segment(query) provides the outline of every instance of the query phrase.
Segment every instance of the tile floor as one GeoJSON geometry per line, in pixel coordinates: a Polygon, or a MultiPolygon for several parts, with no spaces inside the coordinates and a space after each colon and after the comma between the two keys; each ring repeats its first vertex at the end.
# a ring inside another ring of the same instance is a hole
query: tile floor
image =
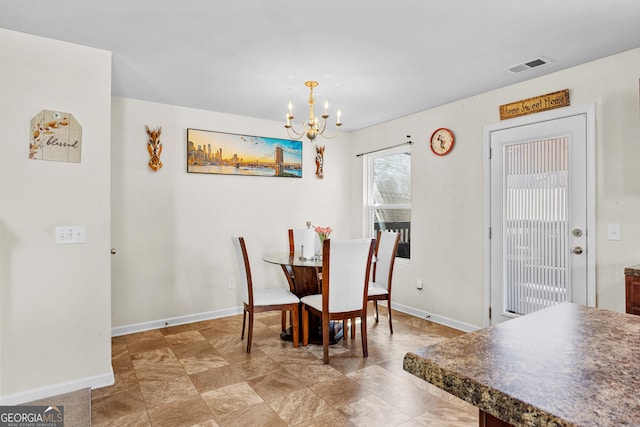
{"type": "Polygon", "coordinates": [[[478,413],[476,408],[403,371],[402,363],[405,352],[460,334],[460,332],[428,321],[394,311],[394,334],[390,336],[385,310],[382,306],[380,324],[375,324],[371,313],[368,318],[369,358],[362,358],[359,330],[355,340],[342,341],[330,348],[330,365],[322,364],[322,346],[293,347],[292,343],[280,340],[280,312],[264,313],[256,316],[251,355],[245,353],[246,340],[240,341],[241,315],[112,338],[112,361],[116,382],[113,386],[92,390],[92,426],[243,426],[478,426],[478,413]]]}

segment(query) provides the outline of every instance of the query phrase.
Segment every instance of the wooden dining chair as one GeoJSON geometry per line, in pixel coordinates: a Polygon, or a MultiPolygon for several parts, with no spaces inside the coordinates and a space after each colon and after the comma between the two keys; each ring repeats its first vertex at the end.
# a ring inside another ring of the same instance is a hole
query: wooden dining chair
{"type": "Polygon", "coordinates": [[[379,319],[378,312],[378,301],[386,301],[389,321],[390,334],[393,334],[391,304],[391,293],[393,272],[397,250],[399,243],[400,233],[389,231],[379,231],[377,235],[377,240],[375,253],[376,261],[373,267],[373,278],[368,287],[368,300],[374,302],[375,312],[375,321],[377,324],[379,319]]]}
{"type": "MultiPolygon", "coordinates": [[[[289,245],[289,256],[295,256],[296,252],[301,255],[302,251],[301,246],[303,239],[304,233],[304,229],[288,229],[289,245]]],[[[319,235],[315,232],[315,246],[314,253],[319,253],[322,249],[322,244],[321,246],[319,235]]],[[[320,269],[316,273],[317,273],[317,278],[319,284],[322,279],[322,275],[320,269]]],[[[293,271],[291,271],[291,277],[294,277],[293,271]]]]}
{"type": "MultiPolygon", "coordinates": [[[[296,251],[301,254],[302,252],[301,246],[303,242],[304,238],[304,233],[305,229],[288,229],[289,251],[290,255],[294,255],[296,251]]],[[[316,232],[314,244],[314,253],[317,253],[322,250],[322,248],[319,237],[316,232]]]]}
{"type": "MultiPolygon", "coordinates": [[[[303,239],[305,229],[288,229],[289,256],[294,257],[297,251],[301,255],[302,251],[301,246],[303,239]]],[[[292,292],[294,292],[295,286],[294,282],[295,278],[293,267],[282,265],[282,269],[286,277],[292,292]]],[[[281,324],[283,329],[287,329],[287,317],[286,312],[283,311],[281,318],[281,324]]],[[[315,244],[316,248],[313,253],[316,253],[321,249],[319,236],[316,235],[315,244]]],[[[318,271],[318,283],[321,279],[321,273],[318,271]]]]}
{"type": "Polygon", "coordinates": [[[303,346],[307,346],[309,337],[309,313],[321,317],[322,323],[323,360],[325,364],[329,364],[329,357],[330,321],[357,318],[361,318],[361,328],[363,357],[367,357],[368,353],[366,333],[366,318],[369,275],[375,243],[374,239],[338,240],[326,239],[323,245],[323,272],[322,293],[302,297],[303,346]]]}
{"type": "Polygon", "coordinates": [[[254,289],[252,279],[250,264],[245,243],[243,237],[232,237],[232,241],[234,246],[240,271],[241,280],[243,284],[243,307],[244,305],[241,339],[244,339],[247,313],[249,316],[249,325],[247,337],[247,345],[246,352],[250,354],[251,348],[253,331],[254,313],[273,311],[291,312],[293,340],[294,347],[298,347],[299,341],[298,311],[300,301],[298,297],[286,288],[254,289]]]}

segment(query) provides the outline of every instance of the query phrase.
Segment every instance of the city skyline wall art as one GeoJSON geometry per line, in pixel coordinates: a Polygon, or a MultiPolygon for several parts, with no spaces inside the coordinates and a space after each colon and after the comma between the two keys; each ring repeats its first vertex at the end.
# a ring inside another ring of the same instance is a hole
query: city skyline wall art
{"type": "Polygon", "coordinates": [[[187,172],[192,173],[258,176],[270,176],[294,178],[302,178],[302,145],[301,141],[220,132],[187,128],[187,172]]]}

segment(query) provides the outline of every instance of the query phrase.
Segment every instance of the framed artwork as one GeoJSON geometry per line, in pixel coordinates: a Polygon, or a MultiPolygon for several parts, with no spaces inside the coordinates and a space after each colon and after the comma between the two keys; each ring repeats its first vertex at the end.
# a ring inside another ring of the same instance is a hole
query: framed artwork
{"type": "Polygon", "coordinates": [[[259,176],[270,176],[296,178],[302,178],[302,141],[279,139],[249,135],[235,134],[187,128],[187,172],[196,173],[259,176]]]}

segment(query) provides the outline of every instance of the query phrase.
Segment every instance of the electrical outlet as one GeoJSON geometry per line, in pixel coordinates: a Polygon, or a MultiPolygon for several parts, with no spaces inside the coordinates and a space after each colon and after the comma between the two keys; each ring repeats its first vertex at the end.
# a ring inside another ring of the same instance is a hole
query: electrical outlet
{"type": "Polygon", "coordinates": [[[229,277],[228,280],[228,288],[230,289],[234,289],[236,286],[236,278],[234,277],[229,277]]]}
{"type": "Polygon", "coordinates": [[[619,224],[607,224],[607,234],[608,240],[621,240],[621,225],[619,224]]]}

